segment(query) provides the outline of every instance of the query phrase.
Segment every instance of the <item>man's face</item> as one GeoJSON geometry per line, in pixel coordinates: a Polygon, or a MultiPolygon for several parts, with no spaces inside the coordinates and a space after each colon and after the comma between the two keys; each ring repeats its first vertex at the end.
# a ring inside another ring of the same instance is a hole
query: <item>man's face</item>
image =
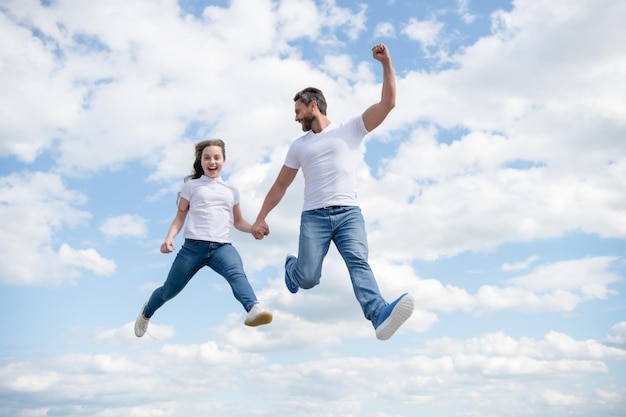
{"type": "Polygon", "coordinates": [[[295,121],[301,124],[302,128],[304,132],[311,130],[315,117],[313,113],[314,101],[312,101],[307,107],[301,100],[297,100],[294,105],[295,113],[295,121]]]}

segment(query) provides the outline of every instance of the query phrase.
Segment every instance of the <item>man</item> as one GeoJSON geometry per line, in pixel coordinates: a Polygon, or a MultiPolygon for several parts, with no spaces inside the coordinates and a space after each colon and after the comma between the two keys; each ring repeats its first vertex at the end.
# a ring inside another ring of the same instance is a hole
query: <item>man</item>
{"type": "Polygon", "coordinates": [[[279,203],[301,167],[305,181],[303,210],[301,217],[298,257],[288,255],[285,264],[285,283],[291,293],[296,293],[300,288],[309,289],[319,284],[323,261],[332,240],[347,265],[355,294],[366,318],[372,322],[378,339],[385,340],[391,337],[413,312],[414,299],[405,293],[389,305],[381,295],[375,278],[368,263],[368,247],[364,221],[356,199],[356,182],[357,166],[361,157],[360,146],[365,135],[380,125],[395,105],[396,91],[395,78],[390,55],[385,45],[379,44],[372,48],[373,57],[382,64],[383,74],[382,96],[379,102],[372,105],[359,116],[339,125],[332,124],[326,114],[326,102],[321,90],[310,87],[301,91],[294,96],[296,122],[300,123],[305,134],[291,145],[280,173],[268,192],[252,229],[255,238],[260,239],[269,234],[269,227],[265,220],[270,211],[279,203]]]}

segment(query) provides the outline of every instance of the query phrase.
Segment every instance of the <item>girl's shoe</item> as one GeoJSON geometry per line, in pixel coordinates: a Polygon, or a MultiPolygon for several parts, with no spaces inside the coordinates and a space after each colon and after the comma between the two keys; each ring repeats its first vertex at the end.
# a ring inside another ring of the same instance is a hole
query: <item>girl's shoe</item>
{"type": "Polygon", "coordinates": [[[147,301],[143,306],[140,313],[137,318],[135,322],[134,331],[136,336],[138,337],[142,337],[146,332],[148,327],[149,321],[149,319],[144,316],[143,313],[145,308],[147,304],[147,301]]]}
{"type": "Polygon", "coordinates": [[[246,318],[244,324],[248,326],[254,327],[271,323],[273,318],[272,313],[266,309],[260,304],[256,302],[248,313],[246,318]]]}

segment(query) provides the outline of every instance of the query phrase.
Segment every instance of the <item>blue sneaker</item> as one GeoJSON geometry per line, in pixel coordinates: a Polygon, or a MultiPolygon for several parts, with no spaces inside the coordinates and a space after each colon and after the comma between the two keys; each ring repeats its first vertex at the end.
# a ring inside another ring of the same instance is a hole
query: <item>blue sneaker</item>
{"type": "Polygon", "coordinates": [[[375,325],[376,337],[380,340],[386,340],[390,338],[406,320],[410,317],[413,312],[414,306],[414,300],[412,296],[406,293],[405,293],[393,302],[382,308],[379,313],[377,321],[375,325]]]}
{"type": "Polygon", "coordinates": [[[288,254],[286,258],[285,265],[285,283],[288,290],[293,294],[297,293],[299,289],[299,286],[290,278],[289,277],[286,271],[287,267],[287,264],[291,257],[295,259],[295,256],[288,254]]]}

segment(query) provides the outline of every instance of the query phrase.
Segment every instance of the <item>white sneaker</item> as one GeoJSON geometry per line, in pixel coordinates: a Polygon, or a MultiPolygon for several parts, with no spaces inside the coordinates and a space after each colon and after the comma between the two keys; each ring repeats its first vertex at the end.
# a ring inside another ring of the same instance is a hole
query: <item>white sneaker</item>
{"type": "Polygon", "coordinates": [[[261,325],[268,324],[272,322],[273,316],[271,312],[266,309],[260,304],[256,302],[248,313],[246,318],[244,324],[248,326],[255,327],[261,325]]]}
{"type": "Polygon", "coordinates": [[[148,327],[149,321],[149,319],[144,317],[143,312],[147,303],[146,301],[143,306],[135,322],[134,331],[136,336],[138,337],[142,337],[146,332],[148,327]]]}

